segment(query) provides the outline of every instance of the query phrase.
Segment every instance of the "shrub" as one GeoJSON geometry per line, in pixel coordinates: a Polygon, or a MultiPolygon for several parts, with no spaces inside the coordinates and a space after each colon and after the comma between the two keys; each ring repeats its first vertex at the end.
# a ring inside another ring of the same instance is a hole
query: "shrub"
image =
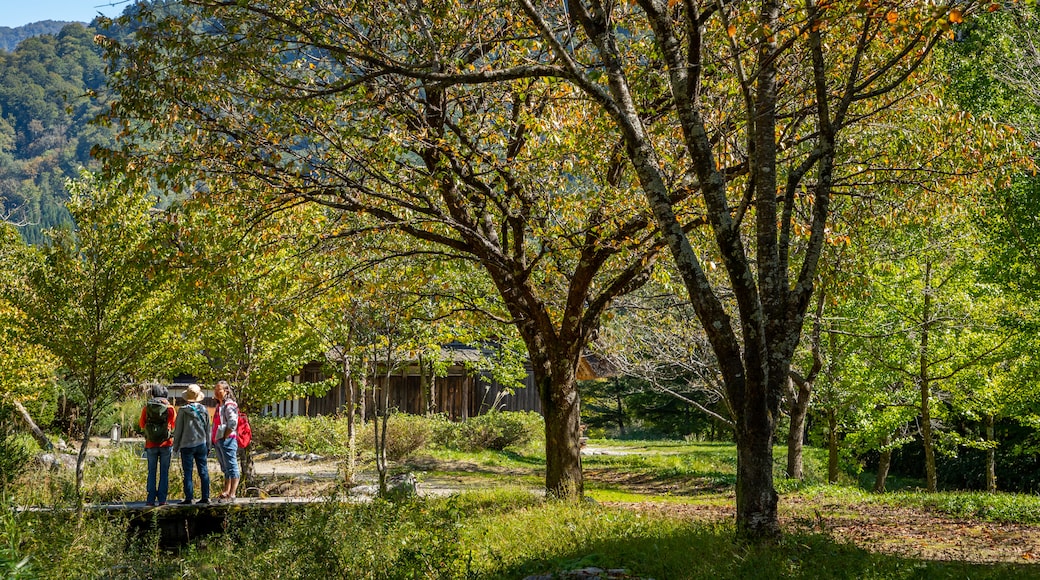
{"type": "MultiPolygon", "coordinates": [[[[387,459],[393,461],[401,460],[430,444],[463,451],[497,450],[541,440],[543,436],[543,420],[539,414],[531,412],[493,412],[460,422],[453,422],[443,415],[427,417],[402,413],[391,414],[387,427],[387,459]]],[[[347,456],[348,450],[347,420],[343,417],[317,416],[283,418],[261,417],[251,420],[255,448],[267,450],[287,450],[329,456],[347,456]]],[[[373,424],[357,422],[357,448],[370,451],[374,450],[373,424]]]]}
{"type": "Polygon", "coordinates": [[[332,416],[320,416],[312,417],[298,416],[287,418],[258,417],[249,419],[253,430],[253,439],[255,448],[269,450],[289,450],[305,453],[312,453],[325,456],[342,456],[347,454],[348,442],[347,423],[346,419],[332,416]]]}
{"type": "Polygon", "coordinates": [[[288,420],[279,418],[269,417],[255,417],[250,416],[250,423],[252,430],[252,444],[256,449],[273,450],[283,449],[287,447],[287,430],[284,426],[288,420]]]}
{"type": "Polygon", "coordinates": [[[525,445],[534,439],[541,430],[542,419],[534,412],[502,412],[496,411],[468,419],[463,422],[440,424],[437,429],[437,443],[447,448],[467,451],[490,450],[501,451],[507,447],[525,445]]]}
{"type": "MultiPolygon", "coordinates": [[[[402,413],[393,413],[389,418],[387,425],[386,458],[391,461],[398,461],[425,447],[431,441],[434,430],[433,424],[435,420],[421,416],[402,413]]],[[[375,450],[373,424],[367,423],[358,441],[362,448],[375,450]]]]}
{"type": "Polygon", "coordinates": [[[139,426],[139,417],[144,404],[142,399],[135,398],[118,402],[114,405],[105,407],[99,414],[94,422],[92,434],[96,436],[106,436],[110,435],[113,425],[120,424],[122,437],[140,437],[144,435],[139,426]]]}
{"type": "MultiPolygon", "coordinates": [[[[267,450],[291,450],[303,453],[313,453],[325,456],[346,456],[349,452],[347,421],[345,417],[318,416],[310,417],[275,418],[263,417],[251,421],[256,447],[267,450]]],[[[408,456],[429,443],[433,430],[433,423],[429,418],[401,413],[391,415],[387,427],[387,460],[396,461],[408,456]]],[[[358,421],[355,426],[357,430],[357,444],[359,449],[374,450],[373,424],[358,421]]]]}

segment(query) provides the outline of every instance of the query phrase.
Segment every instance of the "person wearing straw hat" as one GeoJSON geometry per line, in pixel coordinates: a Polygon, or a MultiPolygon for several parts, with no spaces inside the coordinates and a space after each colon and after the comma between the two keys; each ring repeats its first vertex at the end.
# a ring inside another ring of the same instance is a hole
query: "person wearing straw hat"
{"type": "Polygon", "coordinates": [[[210,429],[210,418],[206,409],[200,402],[205,398],[198,384],[191,384],[184,393],[185,405],[177,414],[173,437],[173,450],[180,453],[183,475],[185,499],[179,503],[185,505],[191,504],[194,496],[193,479],[193,465],[198,469],[200,479],[201,497],[198,504],[210,504],[210,479],[207,464],[207,458],[209,449],[208,440],[210,429]]]}

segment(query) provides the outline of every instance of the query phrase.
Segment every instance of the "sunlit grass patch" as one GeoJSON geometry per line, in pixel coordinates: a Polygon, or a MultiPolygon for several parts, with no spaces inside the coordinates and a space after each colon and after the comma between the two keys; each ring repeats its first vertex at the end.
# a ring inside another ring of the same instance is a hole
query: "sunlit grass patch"
{"type": "Polygon", "coordinates": [[[954,517],[973,518],[999,522],[1033,524],[1040,524],[1040,496],[1034,495],[1003,493],[999,492],[993,493],[974,491],[952,491],[935,493],[915,492],[901,492],[885,495],[883,499],[886,503],[905,505],[915,505],[954,517]]]}
{"type": "Polygon", "coordinates": [[[932,562],[872,553],[821,534],[790,533],[777,545],[760,548],[743,546],[735,541],[732,520],[705,522],[669,516],[667,511],[637,511],[592,504],[547,501],[539,505],[526,505],[519,509],[474,515],[463,520],[459,540],[467,549],[473,576],[481,578],[520,578],[534,574],[557,573],[591,566],[624,569],[634,576],[674,580],[695,579],[856,578],[872,579],[904,578],[1007,578],[1032,569],[1027,566],[974,564],[954,562],[932,562]]]}
{"type": "MultiPolygon", "coordinates": [[[[816,506],[852,506],[858,504],[918,508],[953,517],[985,520],[1005,523],[1034,524],[1040,523],[1040,496],[1034,495],[997,492],[993,493],[977,491],[944,491],[932,493],[920,490],[880,493],[873,493],[858,487],[841,485],[814,484],[801,489],[784,497],[802,498],[809,504],[816,506]]],[[[785,505],[782,497],[781,506],[785,505]]]]}
{"type": "Polygon", "coordinates": [[[420,460],[424,457],[444,462],[465,463],[475,464],[487,467],[496,467],[514,469],[544,469],[544,454],[529,454],[506,450],[502,451],[487,450],[477,451],[462,451],[436,447],[438,448],[426,448],[416,455],[414,459],[420,460]]]}
{"type": "Polygon", "coordinates": [[[684,504],[727,506],[733,503],[733,496],[722,494],[675,495],[667,493],[643,493],[631,491],[620,487],[608,487],[595,484],[587,484],[585,490],[588,497],[602,503],[637,503],[648,502],[677,505],[684,504]]]}
{"type": "Polygon", "coordinates": [[[537,506],[528,506],[489,517],[481,515],[467,519],[459,540],[469,546],[476,576],[483,578],[518,578],[528,574],[561,571],[589,566],[609,568],[627,568],[637,575],[652,571],[655,578],[682,578],[682,569],[688,567],[690,553],[673,544],[677,531],[686,526],[680,521],[647,516],[634,512],[581,503],[547,501],[537,506]],[[651,561],[655,562],[653,570],[647,570],[651,561]]]}

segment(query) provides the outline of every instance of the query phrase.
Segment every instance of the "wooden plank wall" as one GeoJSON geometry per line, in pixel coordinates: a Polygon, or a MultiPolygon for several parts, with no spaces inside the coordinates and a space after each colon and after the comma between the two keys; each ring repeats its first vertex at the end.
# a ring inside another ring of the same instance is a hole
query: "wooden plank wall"
{"type": "MultiPolygon", "coordinates": [[[[529,411],[542,412],[541,401],[534,383],[532,375],[528,374],[523,388],[514,389],[513,393],[503,395],[498,404],[499,410],[508,411],[529,411]]],[[[474,405],[471,405],[471,414],[476,415],[488,412],[500,392],[506,390],[496,383],[488,384],[479,381],[476,390],[480,396],[475,398],[474,405]]]]}
{"type": "MultiPolygon", "coordinates": [[[[498,396],[504,389],[495,383],[488,383],[481,378],[469,375],[436,377],[435,402],[434,411],[444,413],[453,420],[461,420],[488,412],[498,396]]],[[[280,417],[302,415],[311,416],[336,414],[347,399],[345,388],[341,385],[320,396],[310,396],[283,402],[265,407],[264,413],[280,417]]],[[[390,376],[390,404],[399,411],[414,414],[422,414],[426,412],[421,389],[420,376],[390,376]]],[[[498,401],[498,409],[506,411],[533,411],[541,413],[541,402],[533,383],[533,378],[528,374],[524,388],[517,389],[511,394],[505,394],[498,401]]],[[[385,377],[372,381],[380,384],[373,390],[366,392],[366,418],[371,418],[374,408],[374,396],[380,395],[385,377]]],[[[311,376],[309,380],[322,380],[311,376]]]]}

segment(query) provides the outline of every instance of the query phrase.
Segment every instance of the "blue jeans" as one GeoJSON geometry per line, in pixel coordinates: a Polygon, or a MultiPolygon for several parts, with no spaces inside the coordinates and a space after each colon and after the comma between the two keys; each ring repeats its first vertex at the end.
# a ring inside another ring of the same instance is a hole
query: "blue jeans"
{"type": "Polygon", "coordinates": [[[228,479],[240,479],[240,472],[237,457],[238,444],[236,438],[229,437],[224,439],[217,441],[216,446],[218,460],[225,477],[228,479]]]}
{"type": "Polygon", "coordinates": [[[205,442],[197,446],[180,449],[181,460],[183,475],[185,500],[190,501],[194,499],[194,491],[192,474],[194,465],[199,473],[201,488],[201,498],[204,502],[209,500],[210,490],[210,480],[207,463],[208,447],[205,442]]]}
{"type": "Polygon", "coordinates": [[[164,447],[152,447],[145,450],[148,468],[147,483],[147,502],[153,504],[167,502],[169,468],[172,451],[170,446],[164,447]],[[156,481],[158,468],[158,486],[156,481]]]}

